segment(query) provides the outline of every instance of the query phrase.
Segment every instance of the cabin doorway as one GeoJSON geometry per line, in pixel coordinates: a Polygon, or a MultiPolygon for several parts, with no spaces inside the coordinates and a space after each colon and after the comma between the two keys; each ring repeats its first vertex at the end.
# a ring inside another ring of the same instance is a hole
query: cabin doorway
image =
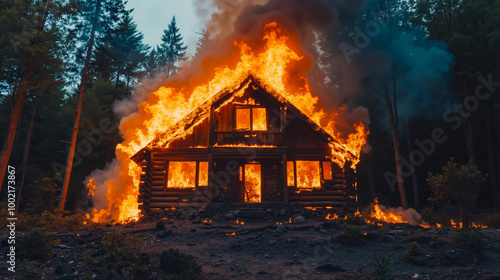
{"type": "Polygon", "coordinates": [[[262,188],[261,164],[255,163],[251,163],[249,164],[245,164],[240,166],[240,187],[241,193],[240,198],[243,202],[248,203],[258,203],[262,202],[262,188]]]}

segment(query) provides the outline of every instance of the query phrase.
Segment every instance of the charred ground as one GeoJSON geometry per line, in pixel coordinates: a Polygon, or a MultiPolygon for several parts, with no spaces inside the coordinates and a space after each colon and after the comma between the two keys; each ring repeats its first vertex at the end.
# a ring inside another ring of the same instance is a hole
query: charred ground
{"type": "MultiPolygon", "coordinates": [[[[110,224],[81,230],[52,232],[51,240],[55,241],[51,254],[42,260],[31,261],[26,258],[18,262],[15,279],[108,279],[102,270],[89,266],[89,260],[102,261],[107,243],[102,239],[111,232],[123,232],[139,241],[134,250],[141,255],[137,262],[149,263],[149,279],[165,279],[171,275],[161,270],[160,260],[163,252],[173,248],[193,256],[202,269],[200,279],[383,279],[377,276],[374,264],[378,263],[397,279],[500,279],[500,231],[492,228],[479,230],[486,246],[483,252],[464,250],[456,246],[455,237],[460,234],[458,229],[413,226],[408,224],[392,224],[374,225],[355,218],[324,220],[324,213],[301,208],[272,209],[195,210],[171,210],[145,218],[140,222],[125,224],[110,224]],[[385,267],[382,261],[390,255],[389,264],[385,267]],[[376,261],[375,256],[382,257],[376,261]]],[[[115,279],[128,279],[118,270],[111,273],[115,279]]],[[[6,262],[7,247],[2,241],[2,263],[6,262]]],[[[4,268],[1,275],[6,279],[11,279],[13,275],[4,268]]],[[[31,248],[33,254],[40,248],[31,248]]]]}

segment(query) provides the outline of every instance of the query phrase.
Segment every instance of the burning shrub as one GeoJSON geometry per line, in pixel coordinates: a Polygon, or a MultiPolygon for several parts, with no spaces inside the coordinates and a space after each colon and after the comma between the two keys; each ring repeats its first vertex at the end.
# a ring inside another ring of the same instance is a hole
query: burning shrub
{"type": "Polygon", "coordinates": [[[386,256],[375,253],[374,255],[370,256],[370,259],[374,260],[369,264],[375,268],[373,275],[377,280],[391,280],[395,278],[391,275],[391,274],[389,266],[392,262],[391,259],[393,254],[391,253],[386,256]]]}
{"type": "Polygon", "coordinates": [[[25,258],[31,260],[44,260],[52,254],[52,247],[57,245],[58,241],[54,241],[50,235],[39,229],[36,228],[19,237],[17,242],[18,246],[17,248],[19,258],[25,258]]]}
{"type": "Polygon", "coordinates": [[[183,253],[176,249],[169,248],[171,249],[163,252],[160,261],[161,269],[166,273],[170,274],[167,279],[170,280],[195,280],[199,279],[202,269],[200,265],[196,261],[192,255],[183,253]]]}
{"type": "Polygon", "coordinates": [[[364,218],[359,214],[347,214],[345,218],[340,220],[341,223],[343,223],[351,225],[360,225],[364,224],[364,218]]]}
{"type": "Polygon", "coordinates": [[[463,228],[457,230],[457,235],[454,237],[453,242],[456,246],[464,250],[468,250],[468,251],[482,254],[485,250],[487,245],[486,237],[484,233],[480,229],[476,228],[463,228]]]}
{"type": "Polygon", "coordinates": [[[420,253],[420,245],[417,241],[409,243],[409,249],[406,251],[407,257],[419,255],[420,253]]]}
{"type": "Polygon", "coordinates": [[[496,229],[500,228],[500,213],[495,213],[497,214],[489,215],[487,216],[486,221],[487,225],[491,227],[498,228],[496,229]]]}
{"type": "Polygon", "coordinates": [[[139,253],[137,245],[139,241],[136,237],[127,236],[125,232],[113,230],[105,234],[102,240],[102,244],[104,248],[104,255],[97,260],[93,258],[88,254],[85,257],[86,264],[91,268],[98,268],[107,279],[121,278],[126,279],[148,279],[150,265],[139,253]]]}

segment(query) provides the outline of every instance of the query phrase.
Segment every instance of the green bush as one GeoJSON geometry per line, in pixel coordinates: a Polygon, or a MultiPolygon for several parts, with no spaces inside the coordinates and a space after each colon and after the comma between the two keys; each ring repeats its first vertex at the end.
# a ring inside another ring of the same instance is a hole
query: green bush
{"type": "Polygon", "coordinates": [[[491,227],[495,228],[500,229],[500,213],[495,213],[497,214],[488,215],[486,219],[486,222],[489,227],[491,227]]]}
{"type": "Polygon", "coordinates": [[[410,243],[409,244],[409,249],[406,251],[407,257],[419,255],[420,253],[420,244],[417,242],[412,242],[410,243]]]}
{"type": "Polygon", "coordinates": [[[433,233],[435,234],[432,234],[430,243],[429,244],[430,247],[435,248],[439,247],[440,242],[439,238],[439,234],[437,233],[433,233]]]}
{"type": "Polygon", "coordinates": [[[50,235],[39,229],[35,228],[23,235],[19,236],[17,243],[18,245],[16,249],[19,257],[23,259],[36,260],[44,260],[50,256],[51,256],[53,249],[52,247],[58,244],[58,241],[54,241],[50,235]]]}
{"type": "Polygon", "coordinates": [[[362,227],[358,226],[359,225],[343,224],[344,233],[349,240],[353,240],[362,237],[362,227]]]}
{"type": "Polygon", "coordinates": [[[369,258],[373,261],[369,264],[374,267],[374,269],[373,276],[378,280],[391,280],[395,278],[391,275],[391,272],[389,266],[391,263],[392,253],[391,253],[386,256],[376,253],[369,258]]]}
{"type": "Polygon", "coordinates": [[[429,200],[434,202],[452,199],[458,203],[460,210],[461,219],[464,227],[469,227],[469,222],[468,218],[470,205],[474,202],[479,195],[480,186],[486,179],[487,175],[483,174],[471,160],[467,164],[459,166],[455,163],[453,158],[451,158],[446,165],[442,167],[442,174],[436,174],[428,173],[427,184],[431,187],[432,195],[429,200]]]}
{"type": "Polygon", "coordinates": [[[421,212],[421,221],[424,221],[431,225],[438,223],[444,225],[449,223],[449,219],[444,211],[439,214],[435,214],[434,211],[434,207],[430,206],[424,208],[421,212]]]}
{"type": "Polygon", "coordinates": [[[40,214],[28,214],[26,213],[19,215],[18,224],[18,229],[21,231],[36,228],[53,231],[60,230],[71,230],[82,229],[90,227],[95,224],[80,214],[67,215],[60,218],[52,212],[48,211],[45,211],[40,214]]]}
{"type": "Polygon", "coordinates": [[[161,269],[169,275],[167,279],[170,280],[195,280],[200,279],[200,275],[202,270],[201,266],[195,260],[194,256],[180,252],[179,250],[170,248],[166,251],[164,251],[161,257],[160,262],[161,269]]]}
{"type": "Polygon", "coordinates": [[[454,237],[453,242],[456,246],[464,250],[467,250],[471,252],[480,253],[484,253],[487,245],[486,237],[484,233],[480,229],[476,228],[464,228],[457,230],[457,235],[454,237]]]}
{"type": "Polygon", "coordinates": [[[150,266],[149,264],[145,263],[139,252],[138,247],[139,240],[137,238],[129,236],[123,231],[112,230],[103,235],[102,243],[104,251],[104,255],[96,259],[92,258],[88,252],[85,258],[85,262],[89,268],[96,268],[108,279],[122,278],[125,279],[148,279],[150,266]]]}

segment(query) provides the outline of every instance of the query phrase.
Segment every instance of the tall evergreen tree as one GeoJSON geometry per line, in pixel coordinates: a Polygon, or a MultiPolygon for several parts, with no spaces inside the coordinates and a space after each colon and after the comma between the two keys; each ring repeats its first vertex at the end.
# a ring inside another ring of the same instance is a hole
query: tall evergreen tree
{"type": "Polygon", "coordinates": [[[159,64],[159,59],[158,55],[159,55],[158,51],[158,47],[154,48],[152,48],[146,58],[143,62],[143,66],[145,71],[146,76],[151,78],[152,77],[158,72],[159,64]]]}
{"type": "Polygon", "coordinates": [[[72,13],[73,1],[52,1],[48,0],[36,1],[2,1],[0,9],[0,41],[2,45],[0,55],[2,71],[0,71],[0,85],[5,86],[13,101],[9,118],[7,131],[0,159],[0,180],[2,184],[7,169],[22,112],[28,93],[34,90],[40,91],[55,81],[53,76],[47,76],[43,68],[52,65],[62,65],[58,41],[63,41],[58,25],[72,13]]]}
{"type": "Polygon", "coordinates": [[[149,47],[142,42],[143,38],[143,34],[137,31],[137,25],[132,21],[132,17],[127,14],[119,23],[117,27],[111,32],[111,39],[109,42],[109,46],[108,50],[112,58],[111,64],[113,68],[112,70],[115,74],[115,86],[117,88],[121,75],[125,76],[126,85],[129,86],[130,79],[137,78],[142,74],[141,69],[141,62],[145,59],[149,47]]]}
{"type": "MultiPolygon", "coordinates": [[[[99,75],[106,77],[111,76],[111,71],[109,63],[109,59],[110,54],[106,52],[105,46],[111,36],[111,32],[116,29],[122,18],[129,13],[125,9],[125,5],[126,1],[122,0],[78,0],[79,12],[75,21],[71,24],[75,27],[71,29],[72,35],[75,39],[76,45],[72,53],[72,59],[74,62],[71,71],[73,76],[80,74],[85,62],[88,43],[92,32],[95,8],[99,2],[100,6],[99,13],[96,18],[100,19],[95,27],[95,32],[94,37],[95,47],[92,54],[89,69],[90,82],[99,75]]],[[[77,86],[76,82],[73,78],[72,85],[77,86]]]]}
{"type": "Polygon", "coordinates": [[[159,48],[160,66],[165,71],[167,78],[178,72],[178,63],[181,61],[186,59],[186,52],[187,46],[184,46],[183,39],[181,35],[177,26],[175,16],[174,16],[171,21],[161,38],[162,42],[159,48]]]}

